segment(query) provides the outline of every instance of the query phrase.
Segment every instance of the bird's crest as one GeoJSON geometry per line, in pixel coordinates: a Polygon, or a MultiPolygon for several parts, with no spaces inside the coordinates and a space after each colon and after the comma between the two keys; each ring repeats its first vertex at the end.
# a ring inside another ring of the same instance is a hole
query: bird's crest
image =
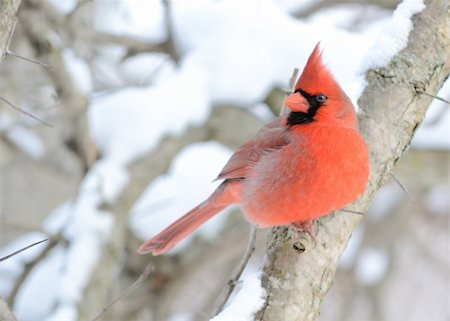
{"type": "Polygon", "coordinates": [[[310,55],[301,75],[299,79],[296,84],[295,89],[301,88],[303,90],[313,95],[323,91],[325,88],[328,96],[334,94],[339,95],[342,91],[342,90],[335,80],[333,76],[326,66],[322,63],[322,52],[320,48],[320,41],[315,47],[313,51],[310,55]]]}

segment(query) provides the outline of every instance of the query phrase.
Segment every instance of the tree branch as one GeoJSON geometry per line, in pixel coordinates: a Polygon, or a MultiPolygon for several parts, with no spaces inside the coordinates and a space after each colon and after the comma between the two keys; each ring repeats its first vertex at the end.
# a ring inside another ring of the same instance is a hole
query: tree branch
{"type": "Polygon", "coordinates": [[[298,18],[305,18],[310,16],[322,10],[331,8],[335,6],[344,5],[351,5],[349,4],[358,5],[368,5],[368,4],[377,6],[381,8],[393,10],[399,4],[400,0],[367,0],[363,2],[360,0],[324,0],[320,1],[311,2],[311,5],[301,9],[293,13],[294,16],[298,18]]]}
{"type": "Polygon", "coordinates": [[[0,62],[6,54],[9,48],[10,41],[14,32],[17,21],[17,17],[16,15],[21,2],[21,0],[0,0],[0,62]]]}
{"type": "Polygon", "coordinates": [[[45,248],[31,261],[25,264],[24,268],[22,272],[17,279],[9,297],[8,301],[9,305],[13,308],[15,304],[17,296],[23,284],[27,279],[30,274],[33,270],[36,265],[42,261],[59,242],[62,238],[60,233],[58,235],[51,237],[45,248]]]}
{"type": "Polygon", "coordinates": [[[0,258],[0,262],[4,261],[26,250],[37,245],[46,241],[48,241],[48,239],[44,239],[33,243],[18,250],[12,253],[0,258]]]}
{"type": "MultiPolygon", "coordinates": [[[[368,71],[366,78],[368,84],[358,103],[361,107],[360,124],[361,131],[368,145],[371,161],[371,173],[366,192],[350,207],[353,211],[365,212],[376,192],[383,184],[394,166],[408,147],[415,131],[423,119],[432,98],[417,93],[415,88],[419,87],[428,92],[437,92],[450,73],[450,49],[448,7],[446,0],[427,0],[425,9],[412,18],[414,30],[409,35],[408,46],[395,56],[386,67],[368,71]],[[391,77],[382,77],[388,70],[391,77]]],[[[341,214],[328,215],[314,222],[317,231],[316,246],[298,255],[292,249],[287,228],[277,228],[272,230],[269,236],[267,246],[268,259],[264,269],[262,282],[267,294],[264,307],[257,313],[256,320],[268,321],[273,320],[317,320],[321,301],[332,285],[339,259],[347,244],[353,230],[363,217],[359,215],[341,214]]]]}
{"type": "Polygon", "coordinates": [[[117,297],[113,300],[106,306],[105,306],[99,314],[92,319],[92,321],[96,321],[101,319],[110,308],[117,302],[121,299],[126,296],[142,284],[149,275],[151,273],[154,271],[154,267],[153,263],[149,263],[144,270],[137,280],[134,282],[127,288],[117,297]]]}
{"type": "Polygon", "coordinates": [[[230,278],[228,282],[226,287],[221,294],[217,302],[217,304],[212,314],[213,317],[220,313],[223,309],[225,305],[235,288],[255,249],[256,231],[257,233],[256,226],[250,225],[249,239],[247,245],[246,249],[241,260],[230,278]]]}
{"type": "Polygon", "coordinates": [[[17,320],[9,309],[5,301],[0,297],[0,321],[17,321],[17,320]]]}

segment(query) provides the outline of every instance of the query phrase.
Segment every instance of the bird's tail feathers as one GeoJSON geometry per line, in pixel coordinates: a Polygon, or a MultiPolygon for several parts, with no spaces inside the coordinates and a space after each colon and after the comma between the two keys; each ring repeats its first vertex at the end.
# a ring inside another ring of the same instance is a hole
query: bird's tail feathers
{"type": "Polygon", "coordinates": [[[183,239],[216,214],[233,203],[233,198],[229,192],[227,182],[224,182],[206,201],[200,204],[155,236],[145,242],[139,247],[138,252],[141,254],[151,253],[154,255],[160,255],[170,250],[183,239]]]}

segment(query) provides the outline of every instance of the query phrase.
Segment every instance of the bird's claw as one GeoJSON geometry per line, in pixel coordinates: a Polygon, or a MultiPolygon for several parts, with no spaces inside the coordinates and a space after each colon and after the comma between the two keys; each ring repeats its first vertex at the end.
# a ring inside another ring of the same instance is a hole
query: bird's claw
{"type": "Polygon", "coordinates": [[[303,253],[306,249],[306,247],[303,241],[305,240],[305,239],[302,234],[307,234],[310,238],[314,245],[315,248],[317,244],[316,239],[316,235],[314,225],[310,222],[299,223],[297,222],[293,222],[290,226],[294,232],[292,239],[294,241],[293,246],[294,250],[296,250],[299,254],[303,253]]]}

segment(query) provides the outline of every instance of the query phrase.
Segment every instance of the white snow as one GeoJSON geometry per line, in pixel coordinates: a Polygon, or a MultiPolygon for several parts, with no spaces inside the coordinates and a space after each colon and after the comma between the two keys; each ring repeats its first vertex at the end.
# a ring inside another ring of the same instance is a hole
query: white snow
{"type": "Polygon", "coordinates": [[[160,74],[162,74],[167,68],[171,68],[170,71],[173,72],[173,65],[164,54],[151,53],[153,54],[142,53],[127,59],[120,65],[120,74],[123,78],[125,83],[138,86],[147,86],[158,82],[160,74]]]}
{"type": "Polygon", "coordinates": [[[23,321],[44,320],[53,307],[62,279],[61,270],[65,269],[65,263],[64,250],[62,246],[58,246],[49,253],[45,260],[40,262],[34,269],[23,285],[17,298],[17,302],[14,308],[14,312],[19,320],[23,321]]]}
{"type": "Polygon", "coordinates": [[[383,30],[372,47],[368,51],[364,59],[363,67],[363,71],[370,69],[382,67],[386,65],[398,52],[406,47],[409,34],[413,27],[411,19],[413,15],[423,10],[426,7],[422,0],[403,0],[398,6],[394,12],[390,21],[384,26],[383,30]]]}
{"type": "Polygon", "coordinates": [[[247,276],[243,281],[242,288],[231,303],[217,316],[211,319],[211,321],[252,321],[254,315],[262,306],[264,302],[265,291],[261,284],[261,273],[260,271],[247,276]]]}
{"type": "Polygon", "coordinates": [[[39,136],[29,129],[21,126],[16,125],[9,128],[7,132],[7,137],[18,147],[26,154],[30,157],[36,160],[42,159],[45,155],[45,147],[42,141],[39,136]]]}
{"type": "Polygon", "coordinates": [[[285,86],[294,67],[302,68],[309,54],[317,42],[321,41],[324,51],[324,58],[352,99],[357,99],[357,93],[353,90],[354,82],[359,82],[357,70],[358,65],[378,31],[378,27],[363,29],[358,33],[353,33],[337,28],[333,25],[313,22],[305,23],[292,17],[274,2],[238,2],[223,1],[206,3],[194,2],[180,2],[173,8],[175,35],[181,51],[197,56],[208,72],[208,91],[213,102],[228,101],[246,105],[261,101],[273,85],[285,86]],[[358,42],[357,46],[351,45],[358,42]],[[353,50],[348,50],[350,45],[353,50]]]}
{"type": "MultiPolygon", "coordinates": [[[[0,263],[0,296],[7,298],[14,285],[15,280],[23,270],[23,266],[28,262],[34,259],[42,250],[45,246],[45,242],[44,242],[20,253],[0,263]]],[[[4,257],[29,245],[47,238],[47,235],[40,232],[31,232],[11,242],[0,249],[0,257],[4,257]]]]}
{"type": "Polygon", "coordinates": [[[44,157],[46,152],[45,147],[40,137],[35,133],[31,130],[26,127],[15,123],[12,117],[6,113],[0,113],[0,134],[5,134],[10,141],[17,146],[20,150],[33,159],[38,160],[44,157]]]}
{"type": "MultiPolygon", "coordinates": [[[[62,315],[66,316],[65,320],[69,321],[78,319],[76,306],[82,298],[83,291],[88,282],[93,269],[100,255],[101,247],[108,238],[113,225],[113,218],[109,213],[98,210],[98,206],[105,200],[101,197],[104,193],[96,186],[102,183],[108,184],[109,177],[112,184],[117,181],[116,177],[108,175],[101,180],[94,167],[93,173],[89,173],[80,187],[78,197],[73,202],[67,202],[56,209],[42,225],[51,235],[63,230],[63,235],[68,242],[67,247],[58,246],[44,259],[38,265],[21,288],[14,311],[21,320],[29,321],[40,320],[60,320],[62,315]]],[[[6,264],[6,270],[15,264],[17,272],[9,275],[9,279],[12,283],[20,272],[22,265],[30,260],[20,261],[18,256],[6,264]]],[[[110,197],[117,197],[118,190],[109,192],[110,197]]],[[[24,257],[33,253],[32,249],[24,253],[24,257]]],[[[1,291],[10,291],[11,284],[8,289],[0,287],[1,291]]],[[[4,268],[2,263],[0,271],[4,268]]]]}
{"type": "Polygon", "coordinates": [[[62,55],[65,65],[75,84],[80,91],[84,94],[89,94],[93,89],[93,83],[90,68],[86,61],[83,59],[75,56],[73,50],[67,48],[62,51],[62,55]]]}
{"type": "Polygon", "coordinates": [[[363,284],[368,285],[373,285],[379,282],[383,278],[386,273],[389,263],[389,258],[387,253],[383,251],[377,249],[371,248],[366,248],[359,254],[358,260],[355,271],[355,275],[358,280],[363,284]]]}
{"type": "Polygon", "coordinates": [[[94,191],[98,192],[100,198],[103,202],[110,203],[114,201],[120,194],[123,189],[129,181],[129,174],[127,169],[120,162],[116,162],[114,158],[104,158],[97,161],[85,178],[83,188],[86,191],[94,191]]]}
{"type": "Polygon", "coordinates": [[[66,14],[70,13],[75,7],[77,3],[77,0],[50,0],[50,2],[55,8],[61,12],[61,13],[66,14]]]}
{"type": "Polygon", "coordinates": [[[167,77],[156,85],[151,87],[135,88],[129,88],[95,99],[89,111],[89,117],[93,136],[106,158],[112,159],[116,162],[124,165],[154,148],[163,136],[170,134],[181,134],[187,127],[201,123],[209,114],[209,95],[206,89],[204,70],[201,64],[194,58],[187,57],[179,68],[174,71],[171,76],[167,77]]]}
{"type": "Polygon", "coordinates": [[[133,0],[131,1],[94,1],[95,11],[95,15],[94,24],[96,28],[101,31],[122,36],[129,36],[145,40],[157,41],[162,40],[165,35],[164,26],[163,8],[160,1],[133,0]]]}
{"type": "MultiPolygon", "coordinates": [[[[215,141],[192,144],[180,151],[173,161],[167,174],[157,177],[145,190],[135,204],[131,212],[130,226],[134,233],[144,240],[159,232],[199,203],[203,201],[213,192],[220,182],[210,183],[216,177],[231,155],[231,151],[215,141]]],[[[207,239],[211,238],[219,232],[227,215],[221,213],[210,220],[195,232],[191,236],[200,235],[207,239]]],[[[178,245],[170,253],[177,253],[187,245],[191,237],[189,237],[178,245]]]]}

